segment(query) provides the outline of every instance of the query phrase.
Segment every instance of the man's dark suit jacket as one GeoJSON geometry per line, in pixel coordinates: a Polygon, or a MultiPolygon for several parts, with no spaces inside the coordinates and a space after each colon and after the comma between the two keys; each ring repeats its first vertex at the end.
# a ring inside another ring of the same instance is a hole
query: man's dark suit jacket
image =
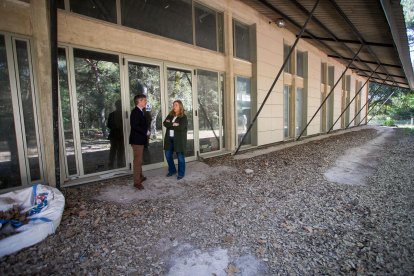
{"type": "Polygon", "coordinates": [[[148,137],[147,136],[148,126],[146,120],[146,119],[142,111],[137,107],[135,107],[132,111],[130,117],[130,122],[131,130],[129,139],[129,143],[133,145],[145,145],[147,142],[148,137]]]}

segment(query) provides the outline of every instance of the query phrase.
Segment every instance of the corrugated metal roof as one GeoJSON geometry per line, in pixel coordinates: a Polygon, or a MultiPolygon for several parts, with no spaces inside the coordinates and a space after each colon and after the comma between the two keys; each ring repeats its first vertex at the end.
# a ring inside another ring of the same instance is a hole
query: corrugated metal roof
{"type": "MultiPolygon", "coordinates": [[[[414,89],[414,76],[410,56],[403,11],[399,1],[393,0],[320,0],[318,5],[302,37],[324,51],[328,56],[336,58],[346,65],[351,61],[354,55],[362,44],[365,45],[350,68],[360,75],[366,77],[371,76],[371,71],[380,66],[370,81],[382,83],[385,79],[385,84],[414,89]]],[[[298,35],[317,0],[241,0],[274,22],[281,17],[286,21],[286,28],[292,32],[298,35]]]]}

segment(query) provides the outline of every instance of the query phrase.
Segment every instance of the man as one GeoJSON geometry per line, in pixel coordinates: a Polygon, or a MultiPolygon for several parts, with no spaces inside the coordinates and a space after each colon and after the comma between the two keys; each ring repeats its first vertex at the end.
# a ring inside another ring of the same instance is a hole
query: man
{"type": "Polygon", "coordinates": [[[144,145],[146,145],[148,140],[149,132],[148,126],[144,112],[145,107],[147,102],[145,94],[139,94],[134,97],[134,101],[135,107],[132,111],[130,117],[130,121],[131,131],[129,139],[129,143],[131,144],[133,151],[134,159],[133,164],[134,182],[134,186],[138,189],[144,189],[142,182],[147,179],[142,174],[142,161],[143,155],[144,145]]]}

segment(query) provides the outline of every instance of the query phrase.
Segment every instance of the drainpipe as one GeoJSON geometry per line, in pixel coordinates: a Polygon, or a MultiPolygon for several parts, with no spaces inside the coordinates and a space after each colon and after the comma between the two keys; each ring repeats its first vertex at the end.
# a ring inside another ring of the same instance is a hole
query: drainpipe
{"type": "Polygon", "coordinates": [[[56,188],[60,190],[61,189],[60,182],[60,171],[59,148],[59,135],[58,98],[58,78],[57,55],[57,9],[56,0],[50,0],[49,3],[50,30],[50,37],[51,59],[51,65],[52,103],[53,125],[54,154],[55,170],[55,174],[56,188]]]}
{"type": "Polygon", "coordinates": [[[245,139],[245,138],[250,131],[252,127],[256,121],[269,96],[280,76],[283,71],[283,70],[296,46],[299,40],[303,34],[308,23],[312,17],[313,14],[320,1],[321,0],[317,0],[307,19],[299,33],[290,51],[284,61],[278,73],[269,90],[260,107],[252,121],[238,146],[238,147],[234,154],[236,155],[237,154],[245,139]]]}

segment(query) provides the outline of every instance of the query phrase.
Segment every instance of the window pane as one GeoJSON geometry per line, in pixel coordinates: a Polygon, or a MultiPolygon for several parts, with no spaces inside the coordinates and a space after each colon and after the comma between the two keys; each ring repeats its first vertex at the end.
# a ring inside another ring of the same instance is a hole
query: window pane
{"type": "Polygon", "coordinates": [[[297,51],[297,76],[302,77],[304,77],[304,53],[299,51],[297,51]]]}
{"type": "Polygon", "coordinates": [[[218,51],[224,53],[224,17],[223,13],[217,13],[218,25],[218,47],[219,47],[218,51]]]}
{"type": "Polygon", "coordinates": [[[234,21],[234,46],[235,50],[234,53],[237,58],[240,58],[246,60],[250,60],[250,45],[249,28],[248,26],[236,21],[234,21]]]}
{"type": "Polygon", "coordinates": [[[225,140],[225,131],[224,127],[225,121],[224,104],[225,106],[224,98],[225,88],[224,90],[225,81],[224,83],[225,78],[224,74],[221,73],[220,76],[220,80],[221,98],[221,103],[222,121],[221,127],[222,139],[222,147],[224,148],[226,147],[225,140]]]}
{"type": "Polygon", "coordinates": [[[88,1],[82,0],[70,0],[70,11],[98,19],[110,22],[115,23],[117,22],[116,17],[116,0],[102,0],[96,1],[86,0],[88,1]]]}
{"type": "Polygon", "coordinates": [[[57,0],[56,3],[57,8],[61,9],[65,9],[64,0],[57,0]]]}
{"type": "Polygon", "coordinates": [[[210,9],[195,3],[195,27],[196,41],[196,45],[202,47],[212,50],[217,51],[216,18],[216,12],[210,9]]]}
{"type": "Polygon", "coordinates": [[[290,99],[289,101],[290,95],[290,86],[286,85],[284,85],[283,96],[284,101],[283,102],[283,109],[284,115],[283,119],[284,125],[283,123],[284,138],[288,138],[289,136],[289,112],[290,108],[289,105],[290,99]]]}
{"type": "Polygon", "coordinates": [[[121,0],[122,25],[166,37],[193,44],[192,15],[192,7],[191,0],[161,1],[147,1],[125,0],[121,0]]]}
{"type": "Polygon", "coordinates": [[[199,120],[199,132],[200,152],[202,153],[220,150],[220,97],[218,73],[202,70],[197,71],[198,82],[197,80],[198,88],[199,120]]]}
{"type": "MultiPolygon", "coordinates": [[[[238,143],[239,145],[243,137],[246,133],[249,126],[251,122],[251,108],[252,110],[251,101],[251,88],[250,79],[241,77],[236,77],[236,93],[237,109],[237,135],[238,143]]],[[[251,144],[251,132],[249,132],[244,140],[243,145],[251,144]]]]}
{"type": "Polygon", "coordinates": [[[134,96],[141,93],[147,95],[147,101],[146,112],[149,112],[152,121],[147,122],[150,126],[151,136],[148,145],[144,146],[143,164],[150,164],[163,162],[164,158],[162,130],[162,122],[161,101],[160,78],[160,67],[152,65],[130,62],[128,64],[130,99],[130,107],[132,108],[136,107],[133,101],[134,96]]]}
{"type": "Polygon", "coordinates": [[[65,49],[59,48],[58,51],[58,64],[59,82],[60,104],[61,111],[62,117],[63,133],[64,137],[65,149],[66,162],[68,170],[68,175],[75,175],[78,173],[77,171],[75,155],[74,139],[72,123],[72,118],[71,105],[69,93],[68,73],[67,68],[67,63],[66,58],[65,49]]]}
{"type": "MultiPolygon", "coordinates": [[[[292,74],[290,73],[292,73],[291,68],[291,62],[292,54],[289,58],[289,61],[285,64],[284,71],[284,72],[292,74]]],[[[284,61],[285,61],[291,49],[292,48],[288,45],[284,44],[284,61]]]]}
{"type": "Polygon", "coordinates": [[[4,36],[0,35],[0,189],[10,188],[22,185],[21,180],[19,164],[19,158],[17,149],[17,145],[13,112],[12,98],[10,84],[5,43],[4,36]]]}
{"type": "Polygon", "coordinates": [[[195,156],[194,147],[194,135],[193,112],[193,104],[192,81],[192,72],[190,71],[180,69],[168,68],[167,71],[167,85],[168,101],[167,105],[168,109],[168,113],[171,110],[174,100],[178,99],[182,101],[184,108],[188,121],[187,144],[187,150],[185,156],[195,156]]]}
{"type": "Polygon", "coordinates": [[[107,128],[107,119],[110,113],[114,108],[115,102],[120,99],[120,82],[118,56],[83,50],[78,49],[74,49],[74,58],[76,89],[77,103],[77,109],[79,121],[79,126],[84,173],[88,174],[103,171],[110,169],[109,164],[109,155],[110,143],[108,139],[109,132],[107,128]]]}
{"type": "Polygon", "coordinates": [[[296,91],[296,96],[295,115],[295,126],[296,136],[299,136],[303,128],[303,109],[304,111],[303,104],[303,89],[301,88],[297,88],[296,91]]]}
{"type": "Polygon", "coordinates": [[[28,46],[26,41],[16,40],[16,49],[19,79],[22,108],[24,119],[24,126],[27,150],[27,156],[29,163],[31,181],[40,180],[41,176],[40,167],[39,150],[37,136],[37,131],[35,121],[34,99],[32,94],[33,90],[31,78],[31,73],[30,62],[28,54],[28,46]]]}
{"type": "Polygon", "coordinates": [[[326,63],[321,63],[321,82],[322,84],[326,84],[327,83],[326,80],[326,70],[327,68],[326,63]]]}

